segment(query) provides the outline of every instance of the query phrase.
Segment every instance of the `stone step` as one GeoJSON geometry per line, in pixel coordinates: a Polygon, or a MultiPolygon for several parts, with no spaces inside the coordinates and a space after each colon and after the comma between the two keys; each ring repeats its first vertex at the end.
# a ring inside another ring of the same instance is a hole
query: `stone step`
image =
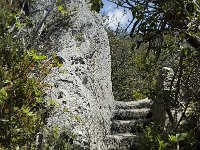
{"type": "Polygon", "coordinates": [[[121,133],[138,133],[142,132],[145,126],[150,122],[151,122],[152,119],[151,118],[149,119],[130,120],[113,120],[111,126],[111,132],[112,134],[121,133]]]}
{"type": "Polygon", "coordinates": [[[140,135],[138,134],[125,133],[123,134],[119,134],[107,135],[105,141],[106,139],[106,143],[108,150],[134,150],[134,149],[136,150],[136,146],[140,138],[140,135]]]}
{"type": "Polygon", "coordinates": [[[146,108],[150,108],[153,103],[153,101],[147,98],[145,99],[144,99],[136,101],[125,102],[121,101],[115,101],[115,106],[116,108],[114,109],[135,109],[146,108]]]}
{"type": "Polygon", "coordinates": [[[116,110],[114,111],[114,115],[113,120],[132,120],[145,119],[149,113],[151,109],[147,108],[142,108],[140,109],[126,109],[128,110],[124,109],[126,110],[122,109],[116,110]]]}

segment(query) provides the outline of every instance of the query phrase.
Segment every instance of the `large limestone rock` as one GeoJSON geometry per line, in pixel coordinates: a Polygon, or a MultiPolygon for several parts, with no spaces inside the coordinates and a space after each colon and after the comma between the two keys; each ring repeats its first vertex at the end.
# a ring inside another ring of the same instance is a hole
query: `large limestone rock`
{"type": "MultiPolygon", "coordinates": [[[[114,105],[114,101],[112,93],[111,76],[111,61],[109,44],[107,34],[102,25],[101,17],[96,13],[91,11],[88,2],[81,0],[75,0],[66,2],[68,5],[67,7],[75,11],[70,20],[70,26],[66,29],[59,29],[49,37],[50,41],[50,45],[56,45],[58,49],[57,54],[62,62],[64,64],[59,68],[54,68],[49,76],[48,75],[47,81],[52,87],[47,93],[47,100],[55,100],[58,105],[52,116],[48,120],[48,126],[58,126],[61,132],[66,128],[72,128],[74,133],[78,136],[77,140],[85,149],[106,150],[105,144],[103,142],[106,135],[109,134],[110,126],[110,120],[114,105]]],[[[44,7],[44,5],[51,4],[51,1],[45,0],[39,0],[39,6],[44,7]]],[[[47,20],[53,19],[54,14],[50,14],[47,20]]],[[[42,28],[45,29],[45,23],[42,28]]],[[[37,17],[42,14],[41,12],[37,17]]]]}

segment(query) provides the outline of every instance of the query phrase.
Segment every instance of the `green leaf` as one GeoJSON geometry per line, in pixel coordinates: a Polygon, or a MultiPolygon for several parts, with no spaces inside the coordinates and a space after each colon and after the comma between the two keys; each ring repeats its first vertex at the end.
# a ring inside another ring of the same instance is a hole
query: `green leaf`
{"type": "Polygon", "coordinates": [[[17,20],[16,25],[17,29],[20,30],[26,26],[26,23],[22,23],[18,21],[17,20]]]}
{"type": "Polygon", "coordinates": [[[159,139],[158,137],[157,139],[159,143],[159,150],[164,150],[165,146],[165,145],[164,141],[159,139]]]}
{"type": "Polygon", "coordinates": [[[47,58],[47,57],[42,55],[38,55],[34,54],[33,57],[34,60],[43,60],[47,58]]]}
{"type": "Polygon", "coordinates": [[[78,115],[76,115],[75,118],[77,121],[77,122],[81,123],[79,122],[82,122],[82,120],[80,116],[78,115]]]}
{"type": "Polygon", "coordinates": [[[36,101],[37,103],[41,103],[43,101],[42,98],[36,97],[36,101]]]}
{"type": "Polygon", "coordinates": [[[30,109],[25,107],[23,107],[22,110],[23,113],[25,114],[29,113],[30,109]]]}
{"type": "Polygon", "coordinates": [[[58,9],[61,13],[63,11],[63,7],[64,6],[60,5],[59,4],[58,9]]]}
{"type": "Polygon", "coordinates": [[[59,128],[56,124],[54,127],[53,125],[53,135],[57,138],[59,135],[59,128]]]}
{"type": "Polygon", "coordinates": [[[70,112],[68,108],[64,108],[63,111],[66,112],[70,112]]]}
{"type": "Polygon", "coordinates": [[[6,92],[5,88],[2,88],[0,91],[0,104],[8,97],[7,90],[6,92]]]}
{"type": "Polygon", "coordinates": [[[19,107],[14,107],[13,109],[14,111],[18,111],[19,109],[19,107]]]}
{"type": "Polygon", "coordinates": [[[32,56],[32,59],[37,60],[43,60],[47,58],[47,56],[41,55],[37,55],[34,49],[32,49],[32,50],[28,52],[28,54],[31,58],[32,56]]]}
{"type": "Polygon", "coordinates": [[[37,115],[32,112],[29,112],[28,111],[27,116],[32,117],[32,116],[36,116],[37,115]]]}
{"type": "Polygon", "coordinates": [[[187,138],[188,134],[186,133],[179,133],[177,134],[176,135],[176,139],[177,143],[179,141],[185,140],[187,138]]]}
{"type": "Polygon", "coordinates": [[[67,15],[68,14],[67,10],[62,6],[64,5],[59,5],[58,7],[58,11],[60,11],[63,15],[67,15]]]}
{"type": "Polygon", "coordinates": [[[10,83],[12,82],[8,80],[4,80],[3,83],[6,84],[10,83]]]}
{"type": "Polygon", "coordinates": [[[22,112],[28,116],[29,117],[35,116],[37,114],[34,114],[31,110],[30,112],[30,108],[26,107],[23,107],[22,110],[22,112]]]}
{"type": "Polygon", "coordinates": [[[176,140],[176,136],[172,135],[169,135],[169,141],[172,142],[178,142],[176,140]]]}

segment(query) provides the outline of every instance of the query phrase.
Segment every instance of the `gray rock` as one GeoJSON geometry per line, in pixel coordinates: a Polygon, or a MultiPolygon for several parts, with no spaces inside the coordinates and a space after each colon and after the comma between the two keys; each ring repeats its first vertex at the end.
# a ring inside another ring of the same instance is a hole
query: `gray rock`
{"type": "Polygon", "coordinates": [[[124,134],[119,134],[107,135],[105,141],[106,139],[107,145],[108,150],[132,150],[136,149],[137,144],[140,139],[140,135],[139,134],[123,133],[124,134]]]}
{"type": "Polygon", "coordinates": [[[133,109],[146,108],[150,108],[153,102],[153,101],[147,98],[144,99],[136,101],[122,102],[124,101],[115,101],[115,105],[116,109],[133,109]]]}
{"type": "Polygon", "coordinates": [[[144,131],[144,125],[149,123],[152,120],[150,119],[141,119],[137,120],[113,120],[111,126],[111,132],[112,134],[119,133],[138,133],[142,131],[143,129],[144,131]]]}
{"type": "MultiPolygon", "coordinates": [[[[62,61],[63,65],[59,68],[53,68],[51,72],[45,80],[52,86],[47,92],[47,101],[53,100],[57,103],[57,107],[51,116],[48,120],[48,126],[58,126],[61,132],[63,130],[70,127],[77,136],[76,142],[81,145],[87,147],[91,150],[106,150],[106,148],[103,141],[106,135],[110,133],[111,116],[114,109],[114,100],[112,92],[111,75],[111,61],[109,43],[107,35],[103,27],[101,18],[96,12],[91,12],[87,1],[81,0],[74,0],[72,1],[67,1],[67,7],[75,11],[74,15],[70,18],[70,25],[68,29],[59,28],[58,30],[51,34],[49,44],[58,49],[56,52],[58,56],[62,61]]],[[[52,2],[48,0],[38,0],[38,8],[45,10],[44,7],[51,4],[52,2]]],[[[40,34],[42,34],[42,30],[44,30],[50,20],[55,18],[53,18],[55,14],[51,13],[48,17],[47,21],[40,30],[40,34]]],[[[37,19],[45,16],[40,12],[35,18],[37,19]]],[[[54,13],[57,8],[53,8],[54,13]]],[[[46,46],[50,46],[47,43],[46,46]]]]}
{"type": "Polygon", "coordinates": [[[140,119],[145,119],[145,118],[150,111],[152,109],[146,108],[143,108],[139,109],[125,109],[125,110],[123,109],[115,110],[114,115],[114,119],[121,120],[121,119],[125,120],[140,119]]]}
{"type": "Polygon", "coordinates": [[[146,99],[141,100],[137,101],[124,102],[116,101],[115,104],[116,104],[111,126],[111,134],[106,136],[105,141],[108,150],[137,150],[140,142],[144,136],[144,132],[143,132],[146,126],[151,122],[152,122],[152,111],[151,109],[153,101],[146,98],[146,99]]]}

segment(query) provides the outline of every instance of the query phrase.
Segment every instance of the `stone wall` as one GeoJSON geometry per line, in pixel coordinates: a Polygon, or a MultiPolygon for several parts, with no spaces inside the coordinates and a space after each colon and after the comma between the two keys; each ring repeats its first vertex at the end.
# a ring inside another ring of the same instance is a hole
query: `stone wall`
{"type": "MultiPolygon", "coordinates": [[[[71,128],[78,137],[77,140],[86,148],[98,150],[104,150],[106,149],[103,141],[106,134],[109,134],[110,128],[110,120],[114,105],[114,100],[112,92],[111,75],[111,61],[109,43],[107,35],[102,25],[101,17],[96,12],[91,12],[88,4],[89,3],[83,0],[68,1],[68,7],[75,12],[70,19],[70,26],[66,29],[59,29],[48,38],[52,40],[49,41],[50,45],[54,45],[58,48],[56,52],[63,64],[61,68],[54,68],[46,80],[52,87],[51,89],[47,91],[47,100],[54,100],[59,104],[52,116],[48,120],[48,126],[58,126],[60,130],[67,128],[71,128]]],[[[52,3],[51,1],[46,0],[37,0],[45,5],[52,3]]],[[[54,19],[52,13],[47,20],[54,19]]],[[[50,46],[47,44],[42,47],[50,46]]]]}

